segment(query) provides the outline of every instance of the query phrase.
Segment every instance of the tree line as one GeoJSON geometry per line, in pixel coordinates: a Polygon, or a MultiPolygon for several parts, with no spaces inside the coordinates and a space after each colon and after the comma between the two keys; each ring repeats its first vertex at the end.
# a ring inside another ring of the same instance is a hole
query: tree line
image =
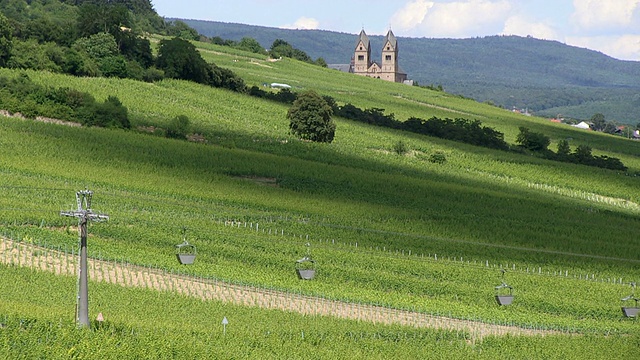
{"type": "Polygon", "coordinates": [[[520,132],[516,139],[516,145],[510,145],[504,139],[504,134],[490,127],[485,126],[478,120],[470,120],[462,118],[453,119],[433,117],[427,120],[415,117],[411,117],[405,121],[396,120],[394,114],[384,114],[384,109],[374,108],[363,110],[351,104],[337,105],[334,99],[328,96],[321,98],[313,93],[306,92],[294,100],[292,108],[288,111],[288,117],[291,121],[290,127],[291,131],[304,139],[323,142],[332,142],[336,125],[328,120],[332,114],[348,119],[372,125],[400,130],[504,151],[513,151],[538,156],[555,161],[568,162],[614,170],[626,171],[627,167],[617,158],[604,155],[598,156],[593,155],[591,147],[582,143],[572,152],[568,140],[564,139],[558,142],[558,147],[555,153],[548,148],[551,142],[549,137],[541,133],[533,132],[525,127],[519,127],[520,132]]]}
{"type": "Polygon", "coordinates": [[[541,133],[533,132],[529,129],[525,127],[520,127],[516,141],[518,145],[515,150],[539,156],[551,160],[575,163],[584,165],[616,170],[626,171],[627,167],[617,158],[606,156],[607,155],[596,156],[592,154],[592,148],[585,144],[578,145],[572,153],[568,139],[563,139],[558,142],[557,149],[555,153],[548,148],[551,142],[549,137],[541,133]]]}
{"type": "Polygon", "coordinates": [[[42,70],[79,76],[99,76],[129,78],[148,81],[152,81],[163,77],[162,71],[156,67],[149,40],[142,35],[148,32],[156,32],[165,34],[171,31],[172,25],[166,22],[156,14],[148,0],[116,0],[107,2],[91,0],[59,1],[32,1],[14,0],[0,0],[0,66],[16,69],[42,70]]]}

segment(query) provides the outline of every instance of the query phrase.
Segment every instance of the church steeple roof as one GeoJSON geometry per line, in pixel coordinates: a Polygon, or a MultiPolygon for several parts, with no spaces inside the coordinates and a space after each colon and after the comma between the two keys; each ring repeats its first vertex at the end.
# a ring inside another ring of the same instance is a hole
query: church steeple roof
{"type": "Polygon", "coordinates": [[[387,34],[384,41],[385,45],[388,41],[394,49],[395,48],[397,47],[397,40],[391,29],[390,29],[387,34]]]}
{"type": "Polygon", "coordinates": [[[358,38],[355,46],[356,48],[361,41],[364,45],[367,50],[370,46],[370,41],[367,35],[364,30],[365,29],[362,29],[358,37],[358,38]]]}

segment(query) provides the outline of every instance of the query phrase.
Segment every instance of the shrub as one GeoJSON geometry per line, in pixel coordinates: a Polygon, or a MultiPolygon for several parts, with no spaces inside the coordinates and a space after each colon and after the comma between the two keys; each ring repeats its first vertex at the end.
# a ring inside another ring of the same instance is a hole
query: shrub
{"type": "Polygon", "coordinates": [[[190,122],[187,116],[181,115],[172,119],[169,124],[166,131],[165,136],[169,138],[181,139],[185,139],[189,131],[190,122]]]}
{"type": "Polygon", "coordinates": [[[11,57],[7,63],[7,67],[17,69],[30,69],[57,72],[61,72],[62,68],[60,66],[54,59],[62,62],[59,56],[62,50],[56,49],[56,44],[40,44],[34,39],[26,41],[15,41],[11,53],[11,57]]]}
{"type": "Polygon", "coordinates": [[[539,133],[531,132],[528,128],[524,127],[519,127],[520,132],[516,138],[516,142],[525,148],[531,151],[546,151],[550,143],[550,138],[543,134],[539,133]]]}
{"type": "Polygon", "coordinates": [[[400,140],[393,145],[393,150],[396,154],[401,155],[402,155],[406,154],[409,150],[408,146],[407,145],[404,141],[400,140]]]}
{"type": "Polygon", "coordinates": [[[557,149],[557,155],[558,159],[563,160],[565,160],[569,159],[571,150],[570,147],[568,140],[564,139],[563,139],[558,142],[557,149]]]}
{"type": "Polygon", "coordinates": [[[437,151],[430,155],[430,156],[428,160],[433,163],[442,164],[443,164],[447,161],[446,156],[443,152],[439,151],[437,151]]]}
{"type": "MultiPolygon", "coordinates": [[[[125,58],[119,54],[115,56],[108,56],[101,59],[99,63],[99,68],[102,76],[107,77],[113,77],[126,78],[129,74],[129,70],[127,62],[125,58]]],[[[135,78],[134,75],[130,77],[135,78]]]]}
{"type": "Polygon", "coordinates": [[[118,98],[110,95],[104,103],[95,103],[92,108],[88,109],[87,117],[84,123],[89,126],[110,127],[129,129],[131,126],[128,117],[128,111],[126,107],[124,107],[118,98]]]}
{"type": "Polygon", "coordinates": [[[165,76],[163,71],[153,66],[146,69],[143,75],[143,80],[147,82],[153,82],[162,80],[165,76]]]}

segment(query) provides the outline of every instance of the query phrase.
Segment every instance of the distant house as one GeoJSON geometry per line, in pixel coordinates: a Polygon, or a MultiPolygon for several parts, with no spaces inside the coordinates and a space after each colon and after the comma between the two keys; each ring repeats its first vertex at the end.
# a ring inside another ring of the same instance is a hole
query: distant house
{"type": "Polygon", "coordinates": [[[635,130],[633,134],[633,137],[636,139],[640,139],[640,130],[635,130]]]}
{"type": "Polygon", "coordinates": [[[590,125],[583,121],[577,124],[571,126],[582,129],[590,129],[590,125]]]}
{"type": "Polygon", "coordinates": [[[412,85],[414,83],[407,78],[407,74],[399,67],[398,56],[398,43],[397,39],[391,30],[389,30],[383,42],[382,55],[381,62],[373,61],[371,57],[371,45],[369,39],[363,28],[357,39],[353,56],[350,64],[328,64],[328,67],[334,69],[341,71],[384,80],[412,85]]]}

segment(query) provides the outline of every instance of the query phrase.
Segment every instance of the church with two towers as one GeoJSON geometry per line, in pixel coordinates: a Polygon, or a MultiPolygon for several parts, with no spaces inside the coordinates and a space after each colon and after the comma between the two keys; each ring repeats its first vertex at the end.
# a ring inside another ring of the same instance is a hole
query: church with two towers
{"type": "Polygon", "coordinates": [[[402,83],[408,82],[407,78],[407,74],[400,69],[398,59],[398,43],[397,39],[391,30],[389,30],[383,41],[381,61],[379,62],[373,60],[371,54],[371,46],[369,38],[363,29],[360,33],[357,39],[353,56],[351,60],[351,64],[347,67],[343,65],[329,65],[333,68],[363,76],[381,79],[387,81],[402,83]]]}

